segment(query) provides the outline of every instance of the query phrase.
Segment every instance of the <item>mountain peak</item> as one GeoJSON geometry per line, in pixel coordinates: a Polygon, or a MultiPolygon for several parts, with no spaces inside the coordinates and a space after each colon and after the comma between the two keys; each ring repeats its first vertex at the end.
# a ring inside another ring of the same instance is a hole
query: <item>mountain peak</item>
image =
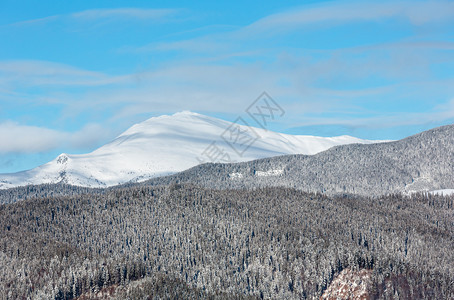
{"type": "Polygon", "coordinates": [[[65,153],[63,153],[59,155],[56,160],[57,164],[62,164],[62,165],[66,163],[67,163],[67,162],[69,158],[67,154],[65,153]]]}
{"type": "Polygon", "coordinates": [[[131,128],[135,126],[152,124],[154,123],[166,121],[171,120],[185,120],[193,118],[194,119],[202,119],[209,118],[211,117],[194,112],[186,110],[178,112],[171,114],[166,114],[158,116],[152,117],[134,125],[131,128]]]}

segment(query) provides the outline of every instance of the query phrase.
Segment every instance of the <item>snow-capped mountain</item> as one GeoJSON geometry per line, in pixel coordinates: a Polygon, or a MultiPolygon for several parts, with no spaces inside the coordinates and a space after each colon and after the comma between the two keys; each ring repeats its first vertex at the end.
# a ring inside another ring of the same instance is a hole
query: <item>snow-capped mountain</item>
{"type": "Polygon", "coordinates": [[[285,154],[314,154],[337,145],[356,143],[373,143],[377,141],[364,140],[348,136],[341,136],[328,138],[322,137],[283,134],[255,128],[239,125],[226,121],[192,112],[185,111],[171,115],[166,115],[149,119],[130,128],[111,142],[87,154],[78,155],[62,154],[52,161],[31,170],[10,174],[0,174],[0,189],[32,184],[55,183],[62,182],[74,185],[93,187],[102,187],[111,186],[131,181],[143,181],[153,177],[175,173],[190,168],[203,162],[239,162],[285,154]]]}

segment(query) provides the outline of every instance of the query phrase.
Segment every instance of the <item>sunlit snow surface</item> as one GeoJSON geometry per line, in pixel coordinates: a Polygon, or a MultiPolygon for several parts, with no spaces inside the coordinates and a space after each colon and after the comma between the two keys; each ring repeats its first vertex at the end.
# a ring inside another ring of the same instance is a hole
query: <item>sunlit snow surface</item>
{"type": "MultiPolygon", "coordinates": [[[[153,177],[175,173],[200,164],[200,160],[210,161],[206,151],[214,141],[216,147],[228,155],[232,161],[238,162],[286,154],[315,154],[337,145],[356,143],[372,143],[380,141],[364,140],[349,136],[341,136],[328,138],[311,136],[281,134],[257,128],[252,129],[260,137],[240,156],[221,136],[232,123],[200,114],[185,111],[171,115],[166,115],[152,118],[130,128],[111,142],[90,153],[79,155],[62,154],[52,161],[31,170],[10,174],[0,174],[0,189],[31,184],[54,183],[63,182],[74,185],[94,187],[102,187],[111,186],[131,181],[143,181],[153,177]]],[[[242,126],[242,131],[247,131],[246,135],[252,138],[256,136],[246,127],[242,126]]]]}
{"type": "Polygon", "coordinates": [[[454,194],[454,189],[442,189],[440,190],[429,191],[431,192],[429,193],[436,194],[444,196],[449,196],[454,194]]]}

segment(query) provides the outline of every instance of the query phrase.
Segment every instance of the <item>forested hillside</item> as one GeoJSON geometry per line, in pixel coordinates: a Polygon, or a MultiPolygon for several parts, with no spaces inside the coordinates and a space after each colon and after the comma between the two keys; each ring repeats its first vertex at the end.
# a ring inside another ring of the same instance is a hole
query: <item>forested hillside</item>
{"type": "Polygon", "coordinates": [[[173,182],[182,183],[188,182],[211,188],[251,188],[273,186],[282,186],[294,188],[309,192],[321,192],[329,195],[342,194],[356,194],[368,196],[372,195],[377,196],[400,192],[407,193],[412,192],[454,188],[454,125],[450,125],[433,129],[398,141],[366,145],[362,144],[356,144],[337,146],[312,156],[302,155],[289,155],[269,158],[242,163],[232,164],[204,164],[171,176],[156,178],[142,184],[145,185],[157,185],[168,184],[173,182]]]}
{"type": "Polygon", "coordinates": [[[183,299],[187,298],[238,299],[249,297],[271,299],[318,299],[338,275],[370,274],[370,285],[366,293],[373,299],[452,299],[454,295],[453,281],[454,273],[454,197],[443,197],[424,194],[417,194],[410,198],[396,194],[373,199],[364,197],[331,197],[285,188],[261,188],[253,191],[205,189],[191,185],[174,185],[159,187],[134,187],[114,190],[101,194],[50,197],[26,200],[0,207],[0,299],[39,298],[50,299],[86,299],[101,295],[119,299],[142,299],[147,297],[183,299]]]}
{"type": "Polygon", "coordinates": [[[91,188],[76,186],[60,183],[58,184],[52,184],[32,185],[24,186],[2,190],[0,190],[0,204],[7,204],[29,199],[44,198],[50,198],[60,196],[71,196],[85,194],[101,194],[106,192],[110,189],[95,188],[91,188]]]}

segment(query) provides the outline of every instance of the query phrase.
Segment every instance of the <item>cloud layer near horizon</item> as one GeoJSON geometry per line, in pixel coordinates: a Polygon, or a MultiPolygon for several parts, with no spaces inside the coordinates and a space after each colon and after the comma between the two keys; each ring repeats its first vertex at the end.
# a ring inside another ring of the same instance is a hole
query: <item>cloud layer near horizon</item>
{"type": "Polygon", "coordinates": [[[0,122],[0,140],[9,142],[0,144],[0,154],[11,153],[38,153],[60,148],[64,145],[77,149],[85,149],[91,146],[98,141],[110,135],[110,132],[98,124],[89,124],[84,126],[81,130],[74,132],[66,132],[42,127],[22,125],[12,121],[0,122]]]}

